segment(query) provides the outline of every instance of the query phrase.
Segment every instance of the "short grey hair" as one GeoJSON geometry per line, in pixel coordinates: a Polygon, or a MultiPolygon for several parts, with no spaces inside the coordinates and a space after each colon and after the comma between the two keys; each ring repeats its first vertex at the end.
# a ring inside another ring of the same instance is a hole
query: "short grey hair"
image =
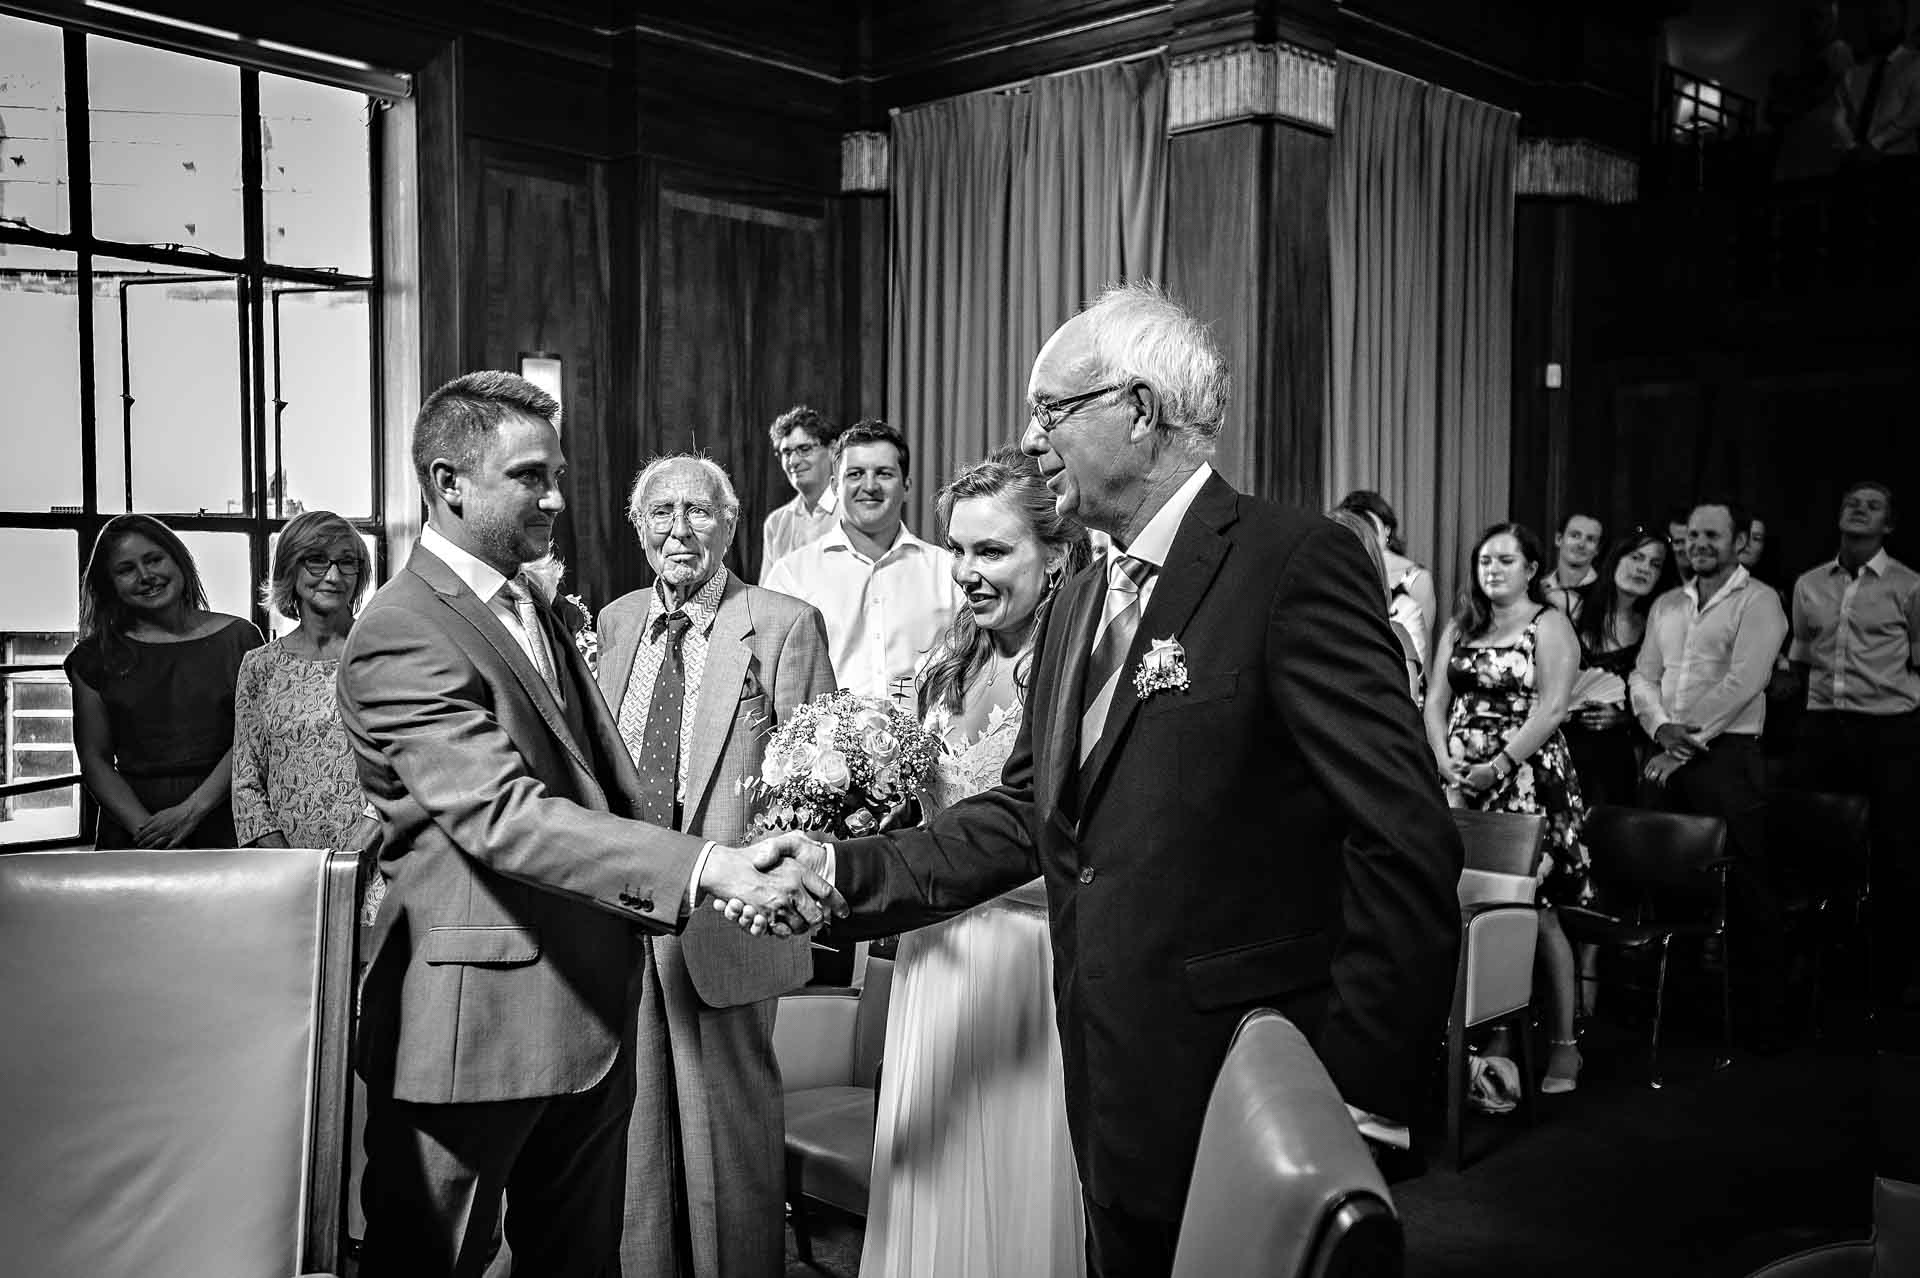
{"type": "Polygon", "coordinates": [[[629,520],[638,531],[642,526],[641,503],[648,486],[661,473],[675,464],[691,462],[703,469],[720,497],[722,510],[731,529],[737,527],[740,510],[740,502],[724,468],[703,453],[685,452],[658,456],[648,462],[637,476],[630,490],[627,511],[629,520]]]}
{"type": "Polygon", "coordinates": [[[1108,288],[1081,312],[1088,331],[1089,352],[1071,370],[1091,384],[1140,380],[1157,392],[1168,427],[1210,452],[1222,428],[1230,391],[1230,375],[1209,328],[1150,280],[1139,280],[1108,288]]]}

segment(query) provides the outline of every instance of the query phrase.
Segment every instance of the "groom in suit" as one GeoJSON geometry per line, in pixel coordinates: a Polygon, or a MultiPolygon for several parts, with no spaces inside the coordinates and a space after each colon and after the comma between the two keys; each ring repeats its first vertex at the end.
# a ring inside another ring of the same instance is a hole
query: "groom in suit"
{"type": "MultiPolygon", "coordinates": [[[[565,469],[555,400],[511,373],[483,372],[460,377],[429,396],[414,425],[413,461],[429,507],[428,523],[406,567],[374,596],[347,643],[338,674],[340,711],[364,790],[383,823],[379,871],[389,884],[372,929],[361,999],[359,1070],[367,1082],[364,1275],[371,1278],[480,1275],[492,1252],[503,1191],[509,1205],[504,1230],[519,1272],[600,1278],[617,1257],[624,1142],[640,1058],[665,1071],[666,1044],[632,1041],[630,992],[654,962],[651,937],[678,932],[706,893],[810,913],[823,884],[755,871],[749,853],[642,819],[645,796],[617,729],[578,652],[522,569],[548,552],[565,469]]],[[[671,1176],[656,1178],[655,1227],[672,1229],[671,1176]]]]}
{"type": "Polygon", "coordinates": [[[1329,520],[1237,493],[1208,463],[1226,408],[1227,374],[1205,327],[1149,284],[1115,289],[1054,333],[1033,365],[1024,450],[1037,457],[1060,510],[1111,536],[1113,550],[1063,585],[1038,635],[1024,723],[998,788],[952,807],[921,829],[815,849],[794,838],[779,845],[813,861],[845,896],[853,936],[903,931],[951,915],[1041,873],[1048,891],[1068,1112],[1086,1205],[1089,1271],[1098,1278],[1169,1273],[1207,1099],[1237,1022],[1250,1008],[1275,1006],[1304,1029],[1355,1114],[1404,1121],[1414,1108],[1416,1061],[1434,1042],[1449,1008],[1459,925],[1455,889],[1463,855],[1421,734],[1374,571],[1357,540],[1329,520]]]}
{"type": "MultiPolygon", "coordinates": [[[[724,469],[709,459],[682,454],[653,461],[633,485],[628,512],[657,578],[653,586],[615,599],[599,616],[600,686],[642,780],[649,821],[729,844],[743,837],[749,813],[742,781],[758,777],[767,739],[796,707],[836,687],[821,615],[807,603],[741,582],[722,565],[736,529],[740,505],[724,469]]],[[[631,1278],[678,1271],[704,1278],[772,1278],[784,1272],[784,1116],[772,1035],[778,996],[806,981],[811,963],[806,940],[760,941],[744,936],[707,910],[679,936],[654,941],[655,964],[634,1004],[640,1034],[663,1032],[671,1047],[672,1133],[649,1129],[658,1109],[643,1101],[635,1107],[627,1151],[628,1201],[637,1209],[650,1198],[638,1188],[661,1174],[659,1153],[677,1136],[682,1157],[692,1257],[675,1259],[641,1213],[630,1210],[622,1242],[622,1271],[631,1278]]]]}

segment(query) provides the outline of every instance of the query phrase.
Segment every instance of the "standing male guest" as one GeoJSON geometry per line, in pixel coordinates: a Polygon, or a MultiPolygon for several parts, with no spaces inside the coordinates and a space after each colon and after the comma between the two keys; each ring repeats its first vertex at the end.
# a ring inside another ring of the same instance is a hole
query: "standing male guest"
{"type": "MultiPolygon", "coordinates": [[[[510,373],[476,372],[444,385],[425,401],[414,426],[413,459],[430,515],[407,567],[375,595],[345,645],[339,676],[340,710],[363,788],[383,823],[380,871],[390,883],[371,931],[361,1010],[359,1069],[367,1083],[364,1276],[479,1275],[492,1251],[503,1190],[510,1204],[504,1231],[520,1272],[598,1278],[616,1261],[623,1148],[638,1059],[667,1070],[664,1042],[626,1043],[635,970],[654,968],[649,935],[679,931],[704,892],[819,915],[803,880],[759,875],[745,852],[640,820],[646,798],[615,725],[577,652],[521,570],[548,552],[566,468],[553,398],[510,373]]],[[[672,1184],[659,1184],[653,1205],[658,1230],[674,1230],[672,1184]]]]}
{"type": "Polygon", "coordinates": [[[771,512],[764,522],[760,575],[764,580],[780,558],[828,533],[835,524],[839,503],[833,480],[832,445],[840,430],[813,408],[801,404],[785,411],[769,426],[768,433],[783,470],[796,493],[793,498],[771,512]]]}
{"type": "MultiPolygon", "coordinates": [[[[784,595],[744,584],[722,565],[736,530],[740,504],[722,467],[704,458],[682,454],[653,461],[633,485],[628,512],[656,576],[654,587],[615,599],[599,616],[600,685],[642,782],[646,821],[722,842],[740,841],[750,815],[742,780],[759,776],[766,740],[796,707],[834,688],[824,628],[816,609],[784,595]]],[[[805,982],[811,969],[805,938],[770,943],[744,935],[708,910],[679,936],[654,940],[656,981],[634,1004],[643,1022],[663,1016],[672,1050],[671,1084],[690,1226],[691,1266],[679,1270],[706,1278],[747,1278],[784,1273],[783,1105],[771,1040],[778,995],[805,982]]],[[[654,1130],[655,1107],[636,1104],[626,1155],[630,1203],[621,1247],[623,1273],[634,1276],[675,1272],[665,1240],[651,1229],[643,1186],[661,1177],[674,1133],[654,1130]]]]}
{"type": "Polygon", "coordinates": [[[1916,819],[1916,791],[1920,791],[1920,575],[1886,553],[1884,542],[1896,523],[1893,490],[1876,480],[1853,484],[1843,495],[1839,520],[1840,544],[1836,558],[1806,572],[1794,584],[1790,660],[1807,687],[1807,709],[1799,722],[1792,772],[1797,782],[1813,789],[1867,794],[1871,802],[1872,842],[1873,977],[1879,1004],[1920,1003],[1920,952],[1913,941],[1920,873],[1920,819],[1916,819]]]}
{"type": "Polygon", "coordinates": [[[1732,969],[1751,1044],[1762,1047],[1778,1045],[1784,976],[1779,912],[1766,850],[1764,768],[1760,739],[1766,716],[1766,689],[1788,625],[1776,591],[1752,578],[1737,557],[1748,536],[1746,511],[1730,500],[1716,498],[1696,504],[1688,518],[1687,552],[1693,575],[1685,584],[1665,593],[1651,606],[1640,654],[1629,683],[1634,714],[1659,751],[1644,767],[1650,804],[1724,818],[1735,864],[1728,880],[1732,969]]]}
{"type": "Polygon", "coordinates": [[[1559,532],[1555,535],[1556,563],[1553,571],[1543,583],[1548,602],[1576,622],[1598,577],[1593,565],[1603,540],[1604,526],[1598,518],[1582,513],[1572,513],[1564,519],[1559,532]]]}
{"type": "Polygon", "coordinates": [[[1352,535],[1329,520],[1236,493],[1208,464],[1226,410],[1227,372],[1205,327],[1149,283],[1114,289],[1052,334],[1031,370],[1025,451],[1037,457],[1058,509],[1111,536],[1110,553],[1063,584],[1036,640],[1025,718],[999,787],[951,807],[922,829],[819,849],[790,838],[780,846],[823,863],[851,908],[854,934],[883,934],[928,924],[1043,874],[1048,896],[1068,1113],[1086,1205],[1089,1271],[1098,1278],[1169,1273],[1206,1103],[1235,1026],[1250,1008],[1275,1006],[1303,1027],[1351,1107],[1402,1120],[1416,1107],[1414,1074],[1448,1013],[1458,935],[1459,840],[1436,783],[1372,563],[1352,535]]]}
{"type": "Polygon", "coordinates": [[[939,639],[964,600],[952,578],[950,553],[918,538],[903,524],[902,511],[910,485],[910,448],[901,432],[884,422],[868,418],[847,429],[834,442],[840,513],[837,525],[824,536],[790,554],[764,575],[764,586],[816,605],[825,620],[833,667],[841,686],[869,696],[911,696],[913,674],[921,658],[939,639]]]}

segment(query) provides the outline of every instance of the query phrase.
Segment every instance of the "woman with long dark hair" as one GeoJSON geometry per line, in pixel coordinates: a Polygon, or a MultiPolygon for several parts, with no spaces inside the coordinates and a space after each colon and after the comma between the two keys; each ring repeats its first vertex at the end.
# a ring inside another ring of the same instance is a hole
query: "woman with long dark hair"
{"type": "Polygon", "coordinates": [[[173,531],[150,515],[124,514],[110,519],[97,538],[81,582],[79,641],[64,663],[73,693],[75,743],[84,782],[101,808],[96,848],[232,847],[237,843],[230,799],[235,683],[241,658],[263,642],[257,628],[240,618],[211,611],[192,555],[173,531]]]}
{"type": "Polygon", "coordinates": [[[1644,637],[1648,612],[1654,599],[1678,582],[1667,541],[1661,533],[1637,526],[1621,537],[1603,558],[1589,600],[1575,627],[1580,649],[1580,669],[1570,696],[1571,710],[1563,728],[1585,799],[1590,803],[1633,804],[1645,737],[1630,710],[1627,684],[1644,637]]]}
{"type": "MultiPolygon", "coordinates": [[[[876,1125],[868,1222],[860,1269],[864,1278],[961,1278],[983,1274],[1076,1275],[1083,1271],[1085,1242],[1080,1190],[1065,1118],[1064,1081],[1052,993],[1052,956],[1044,887],[1037,881],[955,917],[902,937],[892,989],[876,1125]]],[[[965,605],[917,678],[922,720],[945,744],[923,795],[928,815],[997,783],[1020,726],[1032,638],[1055,585],[1084,560],[1087,540],[1076,521],[1061,517],[1032,457],[1005,448],[957,476],[936,498],[965,605]]]]}
{"type": "Polygon", "coordinates": [[[1382,557],[1389,599],[1389,619],[1403,631],[1422,664],[1422,677],[1431,676],[1426,663],[1431,656],[1435,621],[1438,616],[1438,603],[1432,572],[1407,556],[1405,543],[1400,533],[1397,512],[1379,493],[1371,490],[1356,490],[1346,495],[1335,509],[1353,512],[1368,520],[1374,528],[1382,557]]]}
{"type": "MultiPolygon", "coordinates": [[[[1541,576],[1546,560],[1538,537],[1523,524],[1497,523],[1482,533],[1469,560],[1470,586],[1438,643],[1426,704],[1426,733],[1451,804],[1487,811],[1544,815],[1549,820],[1545,846],[1549,865],[1540,887],[1539,940],[1547,975],[1551,1049],[1542,1092],[1573,1091],[1581,1062],[1575,1040],[1575,969],[1572,951],[1553,906],[1579,903],[1589,896],[1586,853],[1578,838],[1585,805],[1561,729],[1578,664],[1578,644],[1569,620],[1545,600],[1541,576]]],[[[1502,1041],[1488,1045],[1488,1056],[1507,1057],[1502,1041]]]]}

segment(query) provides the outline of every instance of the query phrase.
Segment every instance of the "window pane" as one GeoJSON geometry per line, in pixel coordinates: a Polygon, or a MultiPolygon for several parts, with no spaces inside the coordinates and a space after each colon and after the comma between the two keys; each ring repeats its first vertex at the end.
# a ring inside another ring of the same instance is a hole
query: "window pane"
{"type": "Polygon", "coordinates": [[[371,273],[369,100],[363,94],[269,74],[260,75],[265,240],[267,261],[282,265],[336,268],[361,277],[371,273]]]}
{"type": "Polygon", "coordinates": [[[0,14],[0,221],[65,235],[71,230],[67,191],[66,121],[62,35],[59,28],[0,14]]]}
{"type": "MultiPolygon", "coordinates": [[[[6,663],[59,662],[72,649],[77,621],[78,537],[70,530],[0,529],[0,561],[9,564],[7,591],[0,593],[0,660],[6,663]]],[[[0,716],[4,729],[4,763],[0,763],[0,780],[10,783],[77,772],[77,760],[73,752],[70,691],[62,671],[13,673],[0,682],[0,716]]],[[[78,832],[78,786],[0,799],[0,844],[71,837],[78,832]]]]}
{"type": "Polygon", "coordinates": [[[96,264],[93,305],[100,507],[106,511],[126,510],[126,435],[132,439],[132,509],[153,512],[243,513],[238,287],[233,277],[196,275],[183,270],[102,258],[96,264]]]}
{"type": "Polygon", "coordinates": [[[141,244],[179,244],[238,258],[243,250],[239,69],[228,65],[100,37],[88,37],[89,122],[94,231],[101,238],[141,244]]]}
{"type": "Polygon", "coordinates": [[[279,452],[276,456],[271,416],[268,443],[270,490],[283,504],[268,513],[290,518],[305,509],[327,509],[350,518],[371,516],[373,507],[370,306],[365,291],[278,290],[267,317],[269,399],[278,401],[279,452]]]}
{"type": "Polygon", "coordinates": [[[176,530],[194,561],[208,596],[208,607],[213,610],[251,620],[253,605],[249,538],[244,534],[176,530]]]}
{"type": "Polygon", "coordinates": [[[21,442],[31,437],[34,447],[9,449],[0,473],[0,510],[43,512],[56,507],[79,507],[83,500],[80,441],[78,303],[75,254],[0,243],[0,386],[5,388],[0,404],[0,436],[21,442]]]}
{"type": "MultiPolygon", "coordinates": [[[[368,581],[359,605],[363,607],[380,583],[372,576],[377,570],[377,551],[374,536],[361,531],[360,536],[366,553],[369,573],[368,581]]],[[[277,638],[285,635],[298,627],[298,621],[284,616],[276,610],[269,608],[268,623],[271,637],[277,638]]],[[[267,560],[269,574],[273,569],[274,559],[282,533],[276,532],[270,536],[267,560]]]]}

